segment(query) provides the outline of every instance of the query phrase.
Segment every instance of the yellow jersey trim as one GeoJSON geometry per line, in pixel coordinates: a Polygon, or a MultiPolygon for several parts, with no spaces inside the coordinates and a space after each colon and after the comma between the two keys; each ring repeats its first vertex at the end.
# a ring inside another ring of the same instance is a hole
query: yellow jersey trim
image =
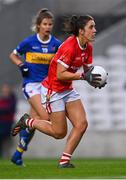
{"type": "Polygon", "coordinates": [[[21,153],[24,151],[22,148],[18,147],[15,149],[21,153]]]}
{"type": "Polygon", "coordinates": [[[56,54],[49,54],[37,53],[29,52],[27,53],[26,54],[26,62],[30,63],[45,64],[50,64],[50,62],[54,56],[56,54]]]}

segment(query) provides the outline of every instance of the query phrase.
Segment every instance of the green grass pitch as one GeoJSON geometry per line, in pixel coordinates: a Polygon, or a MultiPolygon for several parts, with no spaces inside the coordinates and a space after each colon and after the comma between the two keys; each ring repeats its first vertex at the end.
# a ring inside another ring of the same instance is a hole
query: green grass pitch
{"type": "Polygon", "coordinates": [[[90,178],[93,179],[106,178],[110,179],[116,178],[114,179],[126,178],[126,159],[74,159],[73,158],[72,163],[77,167],[73,169],[59,169],[57,168],[57,164],[58,160],[54,159],[25,159],[24,162],[25,160],[26,167],[22,167],[16,166],[9,161],[7,160],[0,160],[0,179],[86,179],[90,178]]]}

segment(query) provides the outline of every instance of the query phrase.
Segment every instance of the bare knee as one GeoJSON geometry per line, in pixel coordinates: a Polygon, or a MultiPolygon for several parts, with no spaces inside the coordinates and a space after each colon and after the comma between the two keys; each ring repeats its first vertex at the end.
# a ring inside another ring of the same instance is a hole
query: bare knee
{"type": "Polygon", "coordinates": [[[54,138],[57,139],[62,139],[66,136],[67,132],[68,131],[63,131],[61,132],[55,132],[54,134],[54,138]]]}
{"type": "Polygon", "coordinates": [[[81,134],[85,134],[84,133],[86,130],[88,126],[88,124],[87,120],[86,120],[82,122],[77,125],[76,127],[81,134]]]}

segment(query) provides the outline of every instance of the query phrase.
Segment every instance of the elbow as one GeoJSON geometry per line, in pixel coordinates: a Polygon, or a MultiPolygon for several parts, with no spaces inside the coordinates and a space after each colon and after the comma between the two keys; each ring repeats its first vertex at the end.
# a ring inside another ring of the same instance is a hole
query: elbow
{"type": "Polygon", "coordinates": [[[59,80],[63,80],[61,73],[57,73],[57,79],[59,80]]]}
{"type": "Polygon", "coordinates": [[[13,54],[12,52],[9,56],[9,57],[12,61],[13,54]]]}

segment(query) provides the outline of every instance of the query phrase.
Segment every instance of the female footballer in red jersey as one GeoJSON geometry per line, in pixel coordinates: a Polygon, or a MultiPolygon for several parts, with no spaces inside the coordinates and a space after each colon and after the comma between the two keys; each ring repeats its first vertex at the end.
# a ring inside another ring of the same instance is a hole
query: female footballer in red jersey
{"type": "Polygon", "coordinates": [[[91,85],[97,87],[101,79],[99,74],[92,74],[91,71],[93,70],[92,61],[92,47],[91,43],[95,38],[96,32],[95,23],[93,17],[87,15],[85,16],[73,16],[65,23],[66,27],[66,31],[71,33],[72,35],[66,39],[62,45],[59,48],[53,59],[50,64],[48,76],[42,83],[42,100],[43,106],[45,106],[48,112],[50,121],[41,121],[36,119],[32,119],[29,115],[25,114],[19,121],[15,126],[13,130],[18,127],[22,128],[31,127],[36,129],[43,133],[44,133],[57,139],[61,139],[65,137],[67,133],[67,118],[69,119],[73,127],[69,135],[65,146],[64,151],[59,162],[58,167],[63,168],[72,168],[75,166],[70,163],[71,156],[78,145],[87,128],[88,124],[85,110],[81,101],[80,96],[72,86],[72,80],[85,80],[91,85]],[[76,71],[83,65],[84,72],[80,73],[76,71]]]}

